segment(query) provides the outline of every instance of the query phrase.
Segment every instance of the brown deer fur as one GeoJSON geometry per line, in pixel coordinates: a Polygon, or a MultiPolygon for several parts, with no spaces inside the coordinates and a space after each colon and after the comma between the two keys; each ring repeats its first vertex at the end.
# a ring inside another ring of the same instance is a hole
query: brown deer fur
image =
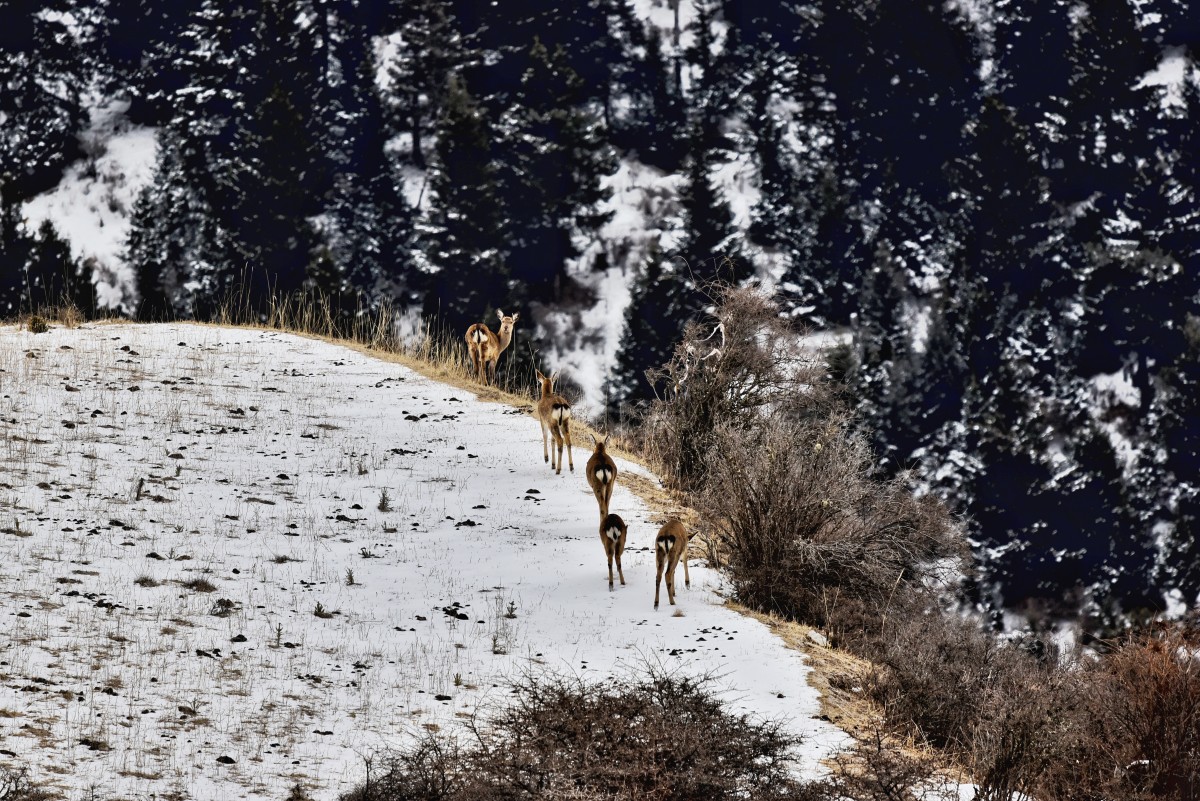
{"type": "Polygon", "coordinates": [[[613,576],[613,562],[615,557],[617,569],[621,585],[626,585],[621,564],[621,558],[625,545],[627,533],[627,528],[622,518],[616,514],[610,514],[601,520],[600,535],[608,561],[608,580],[610,591],[614,589],[613,576]]]}
{"type": "Polygon", "coordinates": [[[689,536],[686,529],[679,520],[671,520],[662,526],[655,539],[655,551],[657,572],[654,607],[658,609],[660,587],[665,567],[669,601],[671,605],[675,605],[674,576],[678,562],[682,559],[685,576],[685,586],[690,587],[690,580],[687,563],[687,547],[689,536]]]}
{"type": "Polygon", "coordinates": [[[609,505],[617,476],[617,468],[615,462],[606,452],[607,435],[601,439],[596,439],[594,435],[595,451],[587,462],[586,469],[587,479],[598,502],[601,520],[607,517],[609,513],[609,505]]]}
{"type": "Polygon", "coordinates": [[[547,377],[539,371],[535,371],[541,386],[541,396],[535,410],[542,430],[544,461],[549,461],[556,474],[561,474],[561,467],[564,443],[566,447],[570,469],[573,472],[573,458],[570,431],[571,408],[569,402],[561,395],[555,393],[553,389],[553,379],[547,377]],[[548,447],[547,428],[553,438],[553,445],[548,447]],[[557,450],[557,459],[555,459],[555,446],[557,450]]]}
{"type": "Polygon", "coordinates": [[[478,323],[470,326],[465,335],[472,366],[480,383],[494,383],[498,359],[503,351],[509,346],[515,324],[519,319],[519,313],[508,317],[499,309],[496,314],[500,320],[500,327],[498,333],[493,333],[486,324],[478,323]]]}

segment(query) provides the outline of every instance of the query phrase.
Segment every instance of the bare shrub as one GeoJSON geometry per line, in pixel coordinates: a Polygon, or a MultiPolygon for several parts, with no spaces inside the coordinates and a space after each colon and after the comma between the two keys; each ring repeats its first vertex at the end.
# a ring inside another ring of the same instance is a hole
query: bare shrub
{"type": "Polygon", "coordinates": [[[961,558],[965,550],[945,509],[932,498],[916,499],[901,480],[881,481],[871,479],[872,459],[867,445],[843,416],[803,419],[774,412],[752,430],[724,424],[716,429],[706,462],[706,479],[695,500],[717,541],[740,602],[829,628],[837,635],[847,628],[880,628],[899,591],[924,588],[946,567],[940,560],[961,558]]]}
{"type": "Polygon", "coordinates": [[[793,776],[793,753],[798,741],[775,724],[758,722],[728,713],[706,689],[704,681],[656,672],[635,682],[624,678],[589,685],[577,679],[528,679],[515,685],[512,703],[473,729],[475,740],[470,747],[432,736],[390,759],[384,771],[344,798],[349,801],[528,799],[655,799],[659,801],[713,799],[818,799],[819,788],[800,784],[793,776]]]}
{"type": "Polygon", "coordinates": [[[467,779],[462,775],[463,763],[460,745],[456,740],[429,733],[406,750],[388,754],[383,760],[383,770],[376,772],[372,761],[368,762],[367,776],[364,784],[341,797],[342,801],[435,801],[460,797],[467,779]]]}
{"type": "Polygon", "coordinates": [[[752,288],[723,287],[717,290],[717,310],[706,324],[689,324],[668,365],[649,374],[653,385],[664,387],[664,397],[652,403],[640,420],[644,446],[676,486],[691,489],[703,478],[704,461],[718,426],[752,427],[757,424],[760,411],[783,404],[793,404],[800,398],[811,404],[820,393],[814,392],[822,373],[814,355],[800,349],[799,336],[781,317],[777,304],[767,294],[752,288]]]}
{"type": "Polygon", "coordinates": [[[5,768],[0,768],[0,801],[45,801],[52,798],[51,794],[34,786],[29,777],[28,769],[23,766],[15,769],[5,768]]]}
{"type": "Polygon", "coordinates": [[[879,668],[869,683],[871,696],[883,706],[887,723],[953,755],[970,769],[978,788],[977,799],[1010,799],[1014,793],[1031,794],[1049,768],[1064,758],[1064,737],[1074,723],[1079,692],[1078,673],[1060,667],[1056,658],[1038,660],[1016,644],[1004,642],[980,628],[977,622],[933,608],[900,611],[876,643],[873,656],[879,668]]]}
{"type": "Polygon", "coordinates": [[[959,801],[958,787],[944,778],[936,776],[933,762],[904,751],[888,742],[878,729],[866,736],[851,750],[835,757],[835,770],[828,782],[834,798],[856,801],[959,801]]]}
{"type": "Polygon", "coordinates": [[[1165,801],[1190,801],[1200,797],[1200,649],[1179,629],[1132,638],[1090,666],[1083,675],[1082,697],[1070,735],[1069,752],[1054,764],[1036,794],[1047,799],[1095,798],[1154,799],[1165,801]]]}
{"type": "Polygon", "coordinates": [[[884,707],[888,721],[894,724],[912,725],[930,745],[966,753],[970,747],[973,728],[987,699],[990,684],[999,673],[1008,668],[1005,651],[998,640],[982,631],[973,622],[940,614],[935,610],[918,611],[908,614],[882,637],[874,658],[879,668],[870,685],[872,696],[884,707]]]}
{"type": "Polygon", "coordinates": [[[644,445],[678,486],[690,491],[711,532],[712,555],[728,566],[738,599],[753,607],[836,628],[880,627],[892,598],[931,581],[936,562],[966,552],[943,507],[931,499],[916,499],[902,480],[874,480],[874,461],[863,437],[857,434],[815,351],[806,351],[799,333],[781,318],[777,303],[755,288],[720,288],[712,323],[688,328],[671,361],[654,377],[668,388],[666,397],[650,405],[641,422],[644,445]]]}

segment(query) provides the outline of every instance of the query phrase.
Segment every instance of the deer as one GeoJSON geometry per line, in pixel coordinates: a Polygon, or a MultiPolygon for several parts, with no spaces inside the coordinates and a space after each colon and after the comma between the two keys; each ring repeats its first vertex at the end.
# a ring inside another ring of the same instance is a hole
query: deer
{"type": "Polygon", "coordinates": [[[679,561],[683,562],[685,577],[685,586],[690,588],[690,577],[688,573],[687,558],[688,532],[680,520],[672,519],[662,526],[655,538],[656,571],[657,569],[654,608],[659,608],[659,597],[660,587],[665,567],[669,601],[671,605],[675,605],[675,593],[674,574],[679,561]]]}
{"type": "Polygon", "coordinates": [[[465,335],[468,347],[468,352],[479,383],[483,384],[494,383],[498,360],[503,351],[509,346],[514,328],[519,318],[519,313],[507,317],[501,309],[496,311],[501,324],[498,333],[493,333],[485,323],[477,323],[470,326],[465,335]]]}
{"type": "Polygon", "coordinates": [[[543,449],[544,461],[549,462],[556,475],[560,475],[564,443],[566,447],[570,469],[573,473],[573,458],[570,431],[571,408],[569,402],[561,395],[554,392],[553,384],[555,379],[547,376],[535,369],[536,375],[541,387],[541,396],[536,408],[536,413],[540,423],[543,440],[543,449]],[[553,438],[553,445],[548,446],[547,428],[553,438]],[[557,459],[555,459],[555,446],[557,450],[557,459]]]}
{"type": "Polygon", "coordinates": [[[614,590],[613,575],[613,562],[615,558],[621,585],[626,585],[621,564],[621,558],[625,545],[627,533],[627,527],[622,518],[616,514],[609,514],[601,520],[600,529],[600,537],[606,553],[608,564],[608,582],[610,591],[614,590]]]}
{"type": "Polygon", "coordinates": [[[615,462],[606,452],[606,446],[609,436],[605,435],[601,440],[592,435],[595,445],[595,449],[586,466],[587,479],[598,502],[601,520],[607,518],[609,514],[609,505],[617,476],[617,468],[615,462]]]}

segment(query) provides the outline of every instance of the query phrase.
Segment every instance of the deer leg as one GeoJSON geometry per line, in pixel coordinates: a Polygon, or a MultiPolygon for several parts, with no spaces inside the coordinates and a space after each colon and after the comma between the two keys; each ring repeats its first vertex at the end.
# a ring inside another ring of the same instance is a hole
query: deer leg
{"type": "MultiPolygon", "coordinates": [[[[623,548],[622,544],[619,543],[614,546],[616,563],[621,585],[624,586],[626,583],[623,575],[623,571],[621,563],[621,557],[623,548]]],[[[610,587],[612,582],[611,571],[611,566],[610,569],[610,587]]]]}
{"type": "Polygon", "coordinates": [[[659,605],[659,598],[661,581],[663,576],[664,560],[664,554],[660,549],[656,555],[656,563],[657,567],[656,576],[656,583],[654,607],[656,610],[659,605]]]}
{"type": "Polygon", "coordinates": [[[602,536],[608,564],[608,580],[610,592],[614,589],[613,576],[613,567],[614,549],[611,541],[607,536],[607,534],[602,532],[602,536]]]}
{"type": "Polygon", "coordinates": [[[674,577],[676,566],[675,564],[670,564],[666,571],[666,581],[670,605],[675,605],[674,577]]]}
{"type": "Polygon", "coordinates": [[[690,577],[688,573],[688,567],[687,563],[688,553],[688,545],[685,543],[683,552],[681,558],[683,563],[685,576],[685,586],[690,589],[690,577]]]}
{"type": "Polygon", "coordinates": [[[557,464],[556,475],[561,475],[561,469],[563,450],[563,439],[561,431],[557,429],[554,430],[555,440],[555,445],[557,449],[557,464]]]}
{"type": "MultiPolygon", "coordinates": [[[[564,420],[563,425],[563,433],[567,450],[569,463],[571,473],[574,469],[573,464],[573,458],[571,450],[572,446],[569,427],[569,420],[564,420]]],[[[559,462],[561,467],[561,454],[560,452],[559,462]]]]}
{"type": "Polygon", "coordinates": [[[543,444],[544,462],[550,462],[550,452],[548,448],[547,431],[547,422],[543,419],[539,418],[543,440],[543,444]]]}

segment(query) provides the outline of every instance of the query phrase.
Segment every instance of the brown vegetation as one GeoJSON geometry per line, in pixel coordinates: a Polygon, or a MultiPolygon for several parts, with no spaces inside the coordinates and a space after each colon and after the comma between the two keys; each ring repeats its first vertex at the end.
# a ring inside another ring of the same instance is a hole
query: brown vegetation
{"type": "Polygon", "coordinates": [[[777,725],[730,714],[707,690],[704,681],[655,671],[638,680],[620,679],[591,684],[564,678],[528,679],[515,685],[512,701],[486,722],[473,725],[473,742],[466,744],[431,735],[413,747],[395,755],[359,789],[343,797],[347,801],[397,801],[408,798],[429,801],[470,801],[520,799],[651,799],[658,801],[721,801],[725,799],[820,799],[819,788],[802,784],[793,777],[793,753],[797,742],[777,725]]]}

